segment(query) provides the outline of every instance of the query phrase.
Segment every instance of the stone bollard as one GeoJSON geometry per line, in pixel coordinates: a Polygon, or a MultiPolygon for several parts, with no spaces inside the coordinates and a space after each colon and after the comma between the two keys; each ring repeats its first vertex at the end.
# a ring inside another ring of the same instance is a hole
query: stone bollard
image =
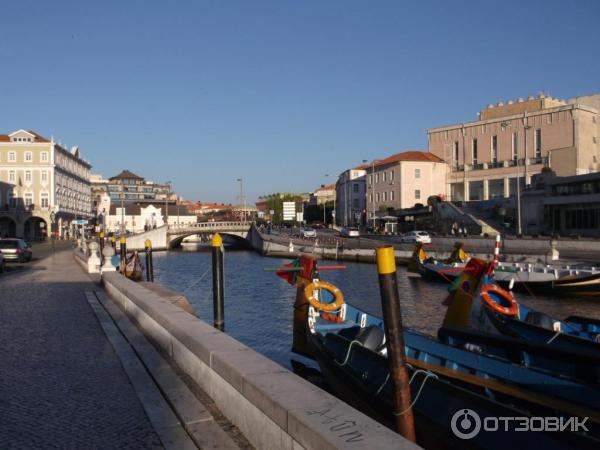
{"type": "Polygon", "coordinates": [[[557,243],[556,239],[551,239],[550,242],[550,258],[553,262],[554,261],[559,259],[559,252],[557,248],[557,243]]]}
{"type": "Polygon", "coordinates": [[[98,255],[99,243],[92,241],[89,245],[90,255],[88,259],[88,273],[100,273],[100,269],[101,261],[98,255]]]}
{"type": "Polygon", "coordinates": [[[113,259],[115,255],[115,249],[111,246],[105,246],[103,251],[104,263],[101,269],[101,273],[107,272],[111,272],[116,271],[116,267],[113,263],[113,259]]]}
{"type": "Polygon", "coordinates": [[[86,255],[87,257],[88,253],[88,245],[86,240],[82,238],[82,240],[81,249],[85,256],[86,255]]]}

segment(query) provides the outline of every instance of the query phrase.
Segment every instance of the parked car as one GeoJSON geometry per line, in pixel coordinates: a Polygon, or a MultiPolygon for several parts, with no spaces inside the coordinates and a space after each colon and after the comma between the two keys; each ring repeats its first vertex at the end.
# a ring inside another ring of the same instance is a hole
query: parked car
{"type": "Polygon", "coordinates": [[[431,238],[428,232],[424,231],[411,231],[404,234],[401,238],[401,243],[431,243],[431,238]]]}
{"type": "Polygon", "coordinates": [[[345,227],[340,230],[339,236],[344,237],[360,237],[360,233],[358,229],[349,227],[345,227]]]}
{"type": "Polygon", "coordinates": [[[304,238],[316,238],[317,236],[316,230],[312,228],[304,228],[300,230],[300,236],[304,238]]]}
{"type": "Polygon", "coordinates": [[[22,262],[31,261],[32,257],[32,251],[28,244],[24,240],[16,238],[5,238],[0,240],[0,250],[3,256],[6,261],[16,261],[22,263],[22,262]]]}

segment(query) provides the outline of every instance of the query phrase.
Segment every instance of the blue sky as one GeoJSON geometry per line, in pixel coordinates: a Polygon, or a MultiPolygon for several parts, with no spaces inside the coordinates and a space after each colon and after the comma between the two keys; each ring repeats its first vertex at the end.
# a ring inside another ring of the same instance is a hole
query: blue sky
{"type": "Polygon", "coordinates": [[[4,0],[0,6],[3,21],[0,31],[0,133],[26,127],[70,145],[78,145],[97,172],[110,177],[125,168],[155,181],[172,180],[175,189],[190,200],[235,202],[241,176],[249,200],[271,192],[310,191],[321,184],[334,182],[340,172],[361,162],[409,149],[427,149],[426,128],[473,119],[486,104],[545,92],[559,99],[600,92],[598,45],[600,41],[600,1],[558,1],[310,1],[105,1],[101,2],[4,0]]]}

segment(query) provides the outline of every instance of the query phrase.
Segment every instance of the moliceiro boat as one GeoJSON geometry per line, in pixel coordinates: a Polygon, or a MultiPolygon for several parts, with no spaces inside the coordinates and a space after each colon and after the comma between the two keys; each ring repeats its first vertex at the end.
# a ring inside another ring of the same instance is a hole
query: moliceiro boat
{"type": "MultiPolygon", "coordinates": [[[[600,269],[595,267],[579,268],[564,266],[541,264],[500,262],[496,264],[493,275],[494,281],[504,288],[531,294],[589,296],[600,296],[600,269]]],[[[428,256],[421,244],[417,245],[409,263],[409,271],[420,274],[423,278],[434,281],[450,283],[460,276],[467,263],[469,256],[462,248],[462,243],[456,242],[453,254],[447,260],[436,260],[428,256]]],[[[496,242],[499,249],[499,235],[496,242]]]]}
{"type": "MultiPolygon", "coordinates": [[[[582,381],[515,364],[505,358],[461,348],[410,330],[405,330],[404,339],[412,402],[411,407],[416,419],[417,442],[427,448],[503,448],[516,442],[521,446],[542,445],[546,448],[591,448],[599,446],[600,394],[596,387],[582,381]],[[477,433],[468,440],[463,440],[455,430],[457,421],[467,408],[483,420],[499,417],[560,417],[563,421],[587,416],[587,432],[569,431],[559,433],[547,432],[517,432],[513,430],[477,433]]],[[[318,267],[315,259],[304,256],[277,273],[298,288],[294,310],[294,334],[293,351],[316,359],[331,388],[343,399],[389,426],[393,423],[392,403],[393,387],[391,382],[382,320],[345,302],[343,294],[337,287],[320,280],[319,273],[328,267],[318,267]]]]}

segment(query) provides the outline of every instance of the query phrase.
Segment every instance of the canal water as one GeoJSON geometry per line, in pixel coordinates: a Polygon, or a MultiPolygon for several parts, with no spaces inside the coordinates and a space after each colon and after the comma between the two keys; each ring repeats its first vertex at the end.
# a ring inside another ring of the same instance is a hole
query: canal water
{"type": "MultiPolygon", "coordinates": [[[[308,361],[291,353],[293,305],[295,297],[295,289],[273,273],[263,270],[286,264],[289,260],[264,257],[251,251],[239,250],[226,250],[224,259],[225,271],[225,331],[238,340],[287,368],[291,368],[291,360],[308,361]]],[[[157,252],[154,259],[155,281],[168,288],[185,295],[204,321],[213,324],[211,251],[176,251],[157,252]]],[[[404,267],[399,267],[397,274],[404,325],[427,334],[435,335],[443,319],[445,308],[442,303],[447,294],[447,285],[427,282],[418,278],[408,277],[404,267]]],[[[322,272],[322,279],[331,282],[342,289],[346,301],[370,313],[381,316],[381,311],[376,266],[372,264],[344,263],[346,270],[322,272]]],[[[563,318],[572,314],[600,318],[600,301],[584,299],[567,299],[516,294],[519,301],[528,306],[558,318],[563,318]]],[[[338,264],[331,261],[323,261],[321,265],[338,264]]]]}

